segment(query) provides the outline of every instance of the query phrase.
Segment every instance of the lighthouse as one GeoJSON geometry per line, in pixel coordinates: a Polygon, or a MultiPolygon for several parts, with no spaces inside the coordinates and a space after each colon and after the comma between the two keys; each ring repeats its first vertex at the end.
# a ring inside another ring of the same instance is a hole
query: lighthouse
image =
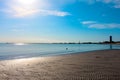
{"type": "Polygon", "coordinates": [[[110,36],[110,43],[114,42],[112,40],[112,36],[110,36]]]}

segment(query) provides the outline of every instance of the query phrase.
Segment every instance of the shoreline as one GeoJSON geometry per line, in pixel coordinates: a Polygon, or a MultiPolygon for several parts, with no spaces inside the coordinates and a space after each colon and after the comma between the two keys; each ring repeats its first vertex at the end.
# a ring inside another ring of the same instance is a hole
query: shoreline
{"type": "Polygon", "coordinates": [[[112,50],[100,50],[83,52],[64,55],[55,56],[43,57],[25,58],[21,59],[7,60],[0,61],[0,80],[72,80],[70,79],[75,80],[120,80],[120,67],[119,69],[120,63],[120,49],[114,49],[112,50]]]}
{"type": "Polygon", "coordinates": [[[0,59],[0,62],[3,61],[15,60],[20,59],[24,59],[37,58],[50,57],[51,57],[64,56],[69,55],[82,54],[90,52],[98,51],[111,50],[120,50],[120,49],[103,49],[99,50],[94,50],[88,51],[78,52],[74,52],[66,54],[62,54],[52,55],[40,56],[28,56],[30,57],[24,56],[26,57],[22,56],[24,57],[12,58],[6,58],[0,59]]]}
{"type": "Polygon", "coordinates": [[[71,55],[82,54],[86,53],[84,54],[91,52],[89,53],[97,51],[112,50],[120,50],[120,49],[102,49],[100,50],[96,50],[86,51],[80,52],[76,52],[65,54],[52,55],[43,56],[39,56],[27,57],[22,57],[20,58],[21,57],[17,58],[4,59],[0,59],[0,61],[4,61],[13,60],[24,59],[37,58],[41,58],[45,57],[45,58],[49,57],[53,57],[62,56],[71,55]]]}

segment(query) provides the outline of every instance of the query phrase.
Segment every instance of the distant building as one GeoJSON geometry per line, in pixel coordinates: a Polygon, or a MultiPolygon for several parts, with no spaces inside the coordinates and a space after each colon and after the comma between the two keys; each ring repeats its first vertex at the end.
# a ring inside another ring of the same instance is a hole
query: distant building
{"type": "Polygon", "coordinates": [[[112,40],[112,36],[110,36],[110,43],[114,42],[112,40]]]}

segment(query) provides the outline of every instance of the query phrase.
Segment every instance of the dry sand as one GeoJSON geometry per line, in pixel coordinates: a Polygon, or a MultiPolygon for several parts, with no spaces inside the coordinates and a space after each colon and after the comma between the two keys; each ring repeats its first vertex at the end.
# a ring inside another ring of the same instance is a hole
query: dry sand
{"type": "Polygon", "coordinates": [[[81,54],[76,54],[66,55],[60,56],[35,58],[21,59],[12,60],[0,61],[0,80],[120,80],[120,50],[100,50],[102,51],[97,51],[85,52],[81,54]]]}

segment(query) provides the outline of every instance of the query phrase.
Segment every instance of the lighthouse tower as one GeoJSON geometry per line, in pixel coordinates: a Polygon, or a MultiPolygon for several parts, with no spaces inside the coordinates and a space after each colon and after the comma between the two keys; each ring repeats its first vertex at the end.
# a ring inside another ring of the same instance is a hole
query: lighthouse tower
{"type": "Polygon", "coordinates": [[[110,43],[114,42],[112,40],[112,36],[110,36],[110,43]]]}

